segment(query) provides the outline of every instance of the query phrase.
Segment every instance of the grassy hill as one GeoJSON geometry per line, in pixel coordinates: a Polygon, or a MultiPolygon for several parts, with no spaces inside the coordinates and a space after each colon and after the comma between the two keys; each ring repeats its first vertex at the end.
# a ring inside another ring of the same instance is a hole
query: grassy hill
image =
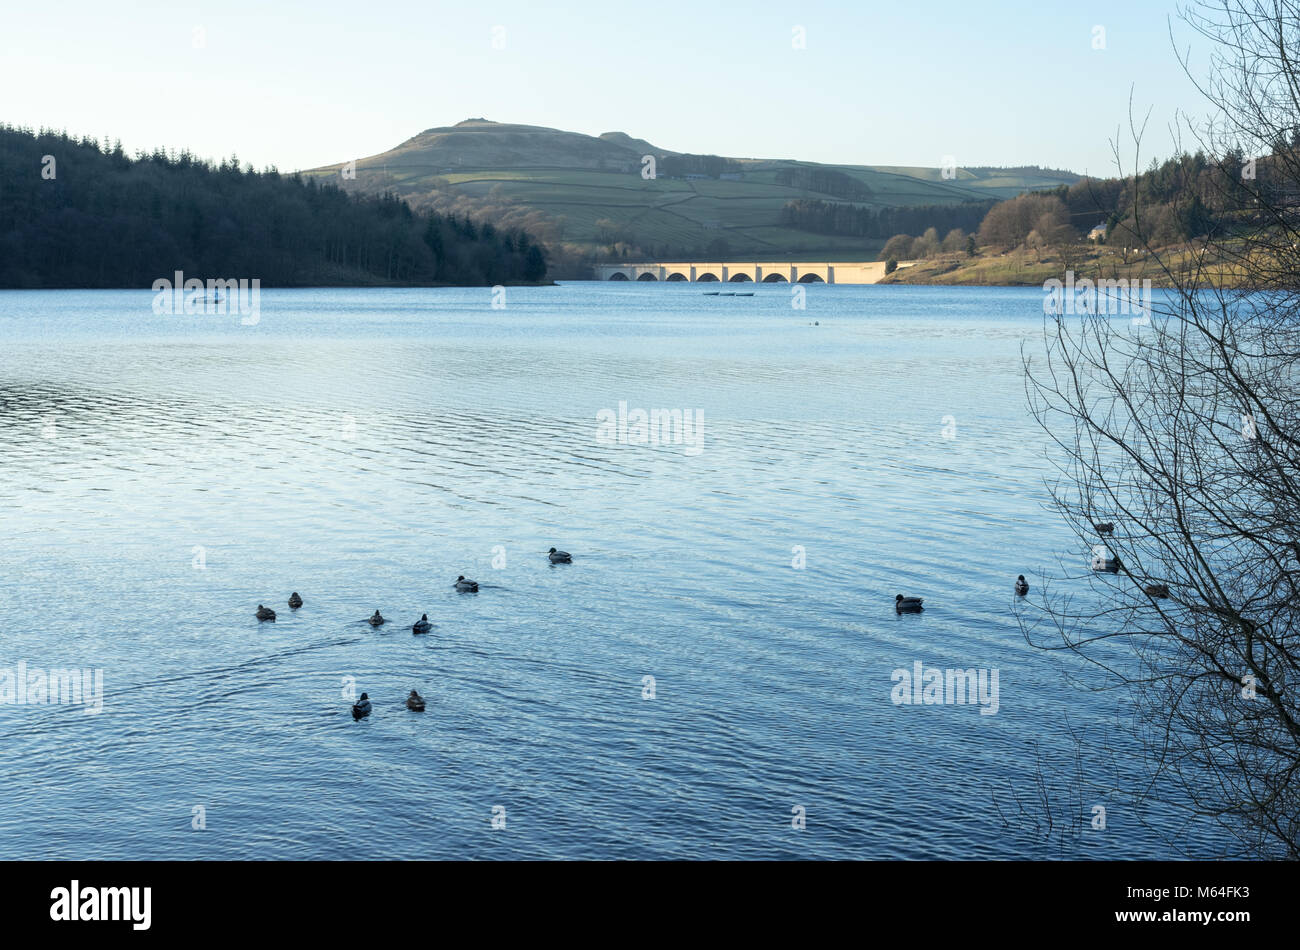
{"type": "Polygon", "coordinates": [[[345,163],[303,173],[330,179],[347,189],[373,195],[392,190],[416,208],[482,216],[512,226],[526,227],[556,250],[560,245],[592,257],[628,254],[662,257],[720,254],[801,259],[874,257],[882,242],[806,232],[781,226],[779,213],[786,202],[797,199],[843,200],[869,207],[919,206],[1010,198],[1026,190],[1052,188],[1079,180],[1073,173],[1038,169],[958,168],[954,178],[945,180],[941,169],[858,165],[825,165],[781,159],[727,158],[725,171],[710,176],[669,173],[689,162],[689,157],[616,131],[594,136],[546,128],[473,119],[448,127],[427,130],[385,153],[355,160],[355,179],[344,178],[345,163]],[[642,156],[654,155],[658,174],[653,180],[642,178],[642,156]]]}

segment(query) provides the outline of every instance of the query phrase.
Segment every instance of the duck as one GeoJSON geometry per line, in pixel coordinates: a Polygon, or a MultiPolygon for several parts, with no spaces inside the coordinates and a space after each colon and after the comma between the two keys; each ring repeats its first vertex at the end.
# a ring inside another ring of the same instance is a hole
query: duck
{"type": "Polygon", "coordinates": [[[372,710],[372,705],[367,693],[363,692],[358,700],[352,707],[352,714],[355,719],[359,719],[369,715],[372,710]]]}
{"type": "Polygon", "coordinates": [[[1097,533],[1102,536],[1113,535],[1114,528],[1114,524],[1110,522],[1102,522],[1100,523],[1094,523],[1093,526],[1097,533]]]}
{"type": "Polygon", "coordinates": [[[406,700],[406,705],[409,710],[419,712],[425,711],[425,700],[420,696],[416,690],[412,689],[406,700]]]}
{"type": "Polygon", "coordinates": [[[478,592],[478,582],[471,580],[467,580],[463,575],[459,575],[454,585],[458,592],[478,592]]]}
{"type": "Polygon", "coordinates": [[[256,612],[256,616],[259,621],[270,621],[274,622],[276,618],[276,614],[274,610],[259,604],[256,612]]]}
{"type": "Polygon", "coordinates": [[[922,603],[923,599],[918,597],[906,597],[901,594],[897,594],[895,602],[896,612],[903,613],[921,612],[923,610],[922,603]]]}
{"type": "Polygon", "coordinates": [[[548,553],[549,560],[551,564],[564,563],[572,563],[572,556],[567,552],[558,550],[552,546],[548,553]]]}
{"type": "Polygon", "coordinates": [[[422,618],[413,625],[412,629],[414,633],[426,633],[432,628],[432,624],[428,621],[427,614],[422,614],[422,618]]]}
{"type": "Polygon", "coordinates": [[[1170,595],[1168,586],[1163,584],[1150,584],[1143,587],[1144,593],[1152,598],[1163,599],[1169,598],[1170,595]]]}
{"type": "Polygon", "coordinates": [[[373,615],[366,621],[373,627],[377,627],[387,622],[382,616],[379,610],[377,608],[373,615]]]}
{"type": "Polygon", "coordinates": [[[1015,591],[1017,595],[1023,597],[1029,592],[1029,585],[1023,574],[1019,575],[1015,584],[1015,591]]]}
{"type": "Polygon", "coordinates": [[[295,591],[291,595],[288,601],[288,606],[292,609],[297,609],[303,606],[303,601],[299,594],[295,591]]]}

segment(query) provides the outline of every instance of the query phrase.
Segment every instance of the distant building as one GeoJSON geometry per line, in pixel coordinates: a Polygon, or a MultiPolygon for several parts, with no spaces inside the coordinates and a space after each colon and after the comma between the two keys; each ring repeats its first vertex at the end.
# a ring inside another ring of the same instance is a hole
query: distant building
{"type": "Polygon", "coordinates": [[[1088,234],[1088,239],[1095,242],[1104,239],[1106,232],[1106,226],[1104,222],[1095,226],[1088,234]]]}

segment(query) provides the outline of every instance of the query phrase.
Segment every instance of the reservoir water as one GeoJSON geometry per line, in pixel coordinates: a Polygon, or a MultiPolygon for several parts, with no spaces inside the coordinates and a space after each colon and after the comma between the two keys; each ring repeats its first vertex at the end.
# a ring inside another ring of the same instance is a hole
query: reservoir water
{"type": "Polygon", "coordinates": [[[755,297],[706,297],[698,284],[576,284],[508,290],[498,310],[489,289],[263,290],[256,324],[228,315],[154,315],[150,291],[0,292],[0,669],[98,671],[103,708],[13,699],[0,706],[0,856],[7,858],[1138,858],[1217,853],[1219,838],[1154,789],[1140,808],[1111,793],[1117,768],[1133,792],[1143,767],[1124,737],[1124,699],[1072,657],[1029,648],[1013,613],[1013,583],[1088,554],[1046,508],[1044,437],[1026,411],[1020,349],[1041,333],[1041,290],[810,286],[801,311],[787,286],[748,285],[755,297]],[[996,704],[897,704],[895,671],[927,668],[997,671],[996,704]],[[658,443],[638,441],[637,410],[678,410],[691,427],[668,422],[658,443]],[[895,594],[924,597],[923,614],[896,614],[895,594]],[[366,690],[375,707],[354,722],[349,699],[366,690]],[[1037,803],[1040,776],[1051,794],[1052,830],[1037,803]],[[412,687],[429,703],[422,714],[402,706],[412,687]],[[452,589],[461,573],[480,582],[478,595],[452,589]],[[573,552],[572,565],[550,565],[550,546],[573,552]],[[419,637],[409,627],[425,612],[435,628],[419,637]],[[377,608],[393,622],[374,630],[364,622],[377,608]],[[254,619],[259,603],[278,611],[274,624],[254,619]]]}

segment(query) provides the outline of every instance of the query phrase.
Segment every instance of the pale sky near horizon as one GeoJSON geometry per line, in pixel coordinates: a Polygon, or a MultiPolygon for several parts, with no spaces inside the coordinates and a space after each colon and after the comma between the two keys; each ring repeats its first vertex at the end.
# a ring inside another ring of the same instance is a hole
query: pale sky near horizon
{"type": "MultiPolygon", "coordinates": [[[[1103,175],[1116,173],[1109,140],[1127,135],[1130,89],[1138,116],[1152,110],[1142,160],[1174,152],[1171,129],[1177,109],[1201,116],[1207,109],[1177,60],[1169,31],[1190,51],[1198,79],[1208,59],[1206,43],[1178,20],[1175,0],[1096,0],[1075,4],[928,0],[918,3],[835,2],[615,3],[566,2],[562,7],[510,0],[469,5],[405,0],[224,1],[220,3],[65,0],[54,6],[6,1],[0,34],[0,122],[120,139],[126,148],[185,147],[206,158],[230,156],[289,172],[383,152],[423,130],[475,116],[596,134],[617,130],[677,151],[853,164],[939,166],[949,154],[959,166],[1038,165],[1103,175]],[[803,27],[807,48],[795,49],[795,27],[803,27]],[[1105,49],[1094,49],[1095,27],[1103,28],[1105,49]]],[[[1132,146],[1125,138],[1125,171],[1131,170],[1132,146]]]]}

